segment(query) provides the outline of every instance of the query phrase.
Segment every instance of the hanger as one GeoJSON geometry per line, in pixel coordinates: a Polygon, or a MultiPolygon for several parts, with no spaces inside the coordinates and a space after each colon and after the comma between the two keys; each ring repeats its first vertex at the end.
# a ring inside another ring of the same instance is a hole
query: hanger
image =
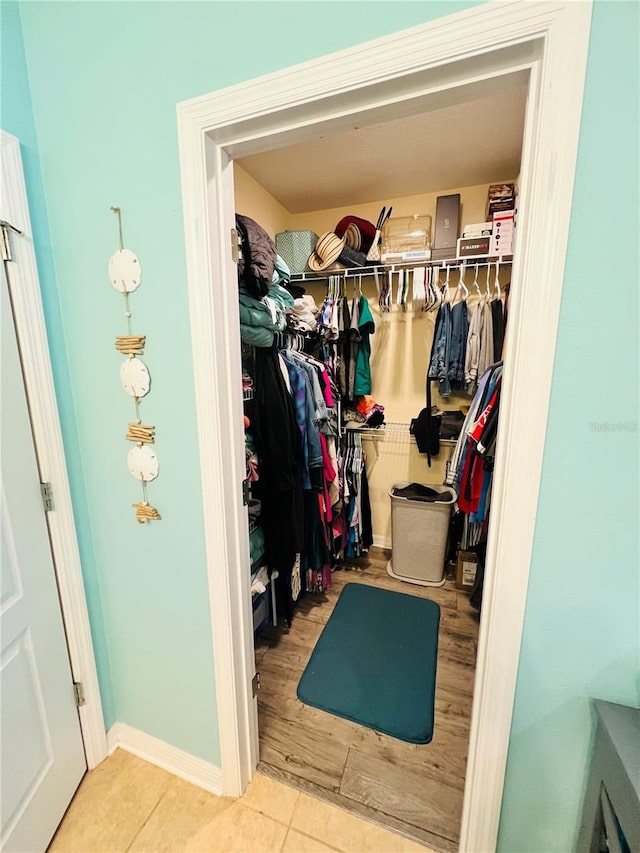
{"type": "Polygon", "coordinates": [[[398,281],[397,302],[398,306],[404,311],[406,311],[405,296],[405,270],[401,268],[398,274],[398,281]]]}
{"type": "Polygon", "coordinates": [[[434,270],[434,267],[430,266],[426,268],[428,277],[426,284],[428,289],[428,303],[425,307],[425,311],[431,311],[438,303],[438,295],[439,291],[434,282],[434,276],[437,282],[437,270],[434,270]]]}
{"type": "Polygon", "coordinates": [[[499,300],[501,299],[501,291],[499,279],[499,275],[500,261],[496,261],[496,271],[495,275],[494,288],[495,298],[499,300]]]}
{"type": "Polygon", "coordinates": [[[430,310],[434,310],[442,304],[443,298],[440,282],[440,270],[445,268],[443,263],[442,267],[438,267],[432,268],[431,290],[433,295],[433,302],[430,307],[430,310]]]}
{"type": "Polygon", "coordinates": [[[464,282],[465,268],[464,262],[462,262],[459,267],[459,279],[453,299],[451,303],[452,307],[455,303],[461,291],[463,293],[462,297],[462,301],[466,301],[469,295],[469,291],[464,282]]]}
{"type": "Polygon", "coordinates": [[[446,271],[446,275],[444,284],[442,289],[443,291],[443,302],[451,304],[449,285],[450,275],[450,266],[447,264],[445,267],[446,271]]]}
{"type": "Polygon", "coordinates": [[[473,285],[477,293],[478,299],[480,302],[482,298],[482,293],[481,293],[478,281],[479,268],[479,264],[477,262],[475,265],[475,271],[473,285]]]}
{"type": "Polygon", "coordinates": [[[491,301],[490,285],[489,281],[490,279],[491,263],[487,263],[487,269],[485,289],[484,297],[484,301],[487,302],[491,301]]]}

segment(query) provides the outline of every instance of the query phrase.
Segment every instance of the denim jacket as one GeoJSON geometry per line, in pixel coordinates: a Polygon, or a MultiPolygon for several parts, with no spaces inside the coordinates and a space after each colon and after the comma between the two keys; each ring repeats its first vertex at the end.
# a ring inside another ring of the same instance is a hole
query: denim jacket
{"type": "Polygon", "coordinates": [[[436,320],[436,325],[431,353],[431,358],[428,373],[428,380],[439,380],[439,393],[443,396],[450,396],[451,390],[448,373],[449,351],[451,336],[451,307],[449,303],[445,303],[440,306],[436,320]]]}

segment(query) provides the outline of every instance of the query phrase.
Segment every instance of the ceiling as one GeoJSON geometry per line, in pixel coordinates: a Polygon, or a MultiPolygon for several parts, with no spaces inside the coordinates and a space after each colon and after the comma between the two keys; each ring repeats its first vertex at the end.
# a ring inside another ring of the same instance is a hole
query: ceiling
{"type": "Polygon", "coordinates": [[[512,87],[419,115],[402,118],[237,159],[241,166],[291,213],[300,213],[446,189],[489,183],[517,177],[520,167],[527,89],[526,79],[515,78],[512,87]]]}

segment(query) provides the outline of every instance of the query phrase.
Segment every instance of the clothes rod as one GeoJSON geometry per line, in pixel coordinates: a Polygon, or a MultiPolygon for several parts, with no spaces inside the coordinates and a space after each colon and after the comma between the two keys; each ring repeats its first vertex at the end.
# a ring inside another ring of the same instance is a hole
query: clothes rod
{"type": "Polygon", "coordinates": [[[474,258],[439,260],[430,260],[424,259],[365,267],[359,267],[328,271],[323,276],[313,272],[308,272],[292,274],[290,280],[294,282],[311,281],[324,281],[331,277],[354,278],[360,276],[370,276],[398,272],[402,270],[422,269],[428,267],[440,270],[461,268],[463,266],[467,269],[512,265],[513,258],[503,258],[481,259],[474,258]]]}

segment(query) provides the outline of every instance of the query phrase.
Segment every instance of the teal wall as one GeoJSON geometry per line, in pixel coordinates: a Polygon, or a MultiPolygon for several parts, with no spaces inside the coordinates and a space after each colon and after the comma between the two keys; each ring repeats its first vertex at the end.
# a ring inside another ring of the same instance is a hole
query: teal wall
{"type": "Polygon", "coordinates": [[[0,7],[1,66],[0,79],[0,127],[19,138],[27,191],[52,364],[72,496],[95,654],[100,677],[101,698],[107,727],[116,720],[99,577],[93,543],[92,520],[87,507],[86,484],[78,438],[74,395],[72,387],[51,242],[26,63],[18,4],[14,2],[1,2],[0,7]]]}
{"type": "MultiPolygon", "coordinates": [[[[15,133],[28,122],[27,137],[33,144],[34,174],[28,174],[30,202],[49,211],[37,221],[46,268],[42,277],[78,528],[107,722],[123,721],[215,764],[220,763],[189,331],[176,126],[176,102],[472,4],[441,2],[425,7],[415,3],[373,4],[343,3],[320,15],[317,3],[293,6],[289,3],[145,2],[25,2],[20,7],[35,132],[27,100],[13,107],[15,133]],[[154,387],[143,405],[145,419],[156,424],[161,475],[148,492],[164,518],[161,523],[137,527],[131,506],[140,489],[127,471],[124,431],[133,406],[118,382],[120,358],[113,348],[114,335],[125,333],[122,298],[108,283],[106,262],[118,246],[116,222],[109,205],[122,207],[125,243],[142,259],[143,284],[131,299],[137,328],[147,335],[146,357],[154,387]],[[34,136],[38,141],[40,177],[34,136]]],[[[15,77],[27,98],[28,88],[23,62],[5,67],[7,92],[15,77]]],[[[20,52],[15,8],[8,4],[7,39],[20,52]]]]}
{"type": "MultiPolygon", "coordinates": [[[[50,271],[43,279],[59,391],[94,632],[98,648],[102,692],[114,698],[109,721],[121,720],[213,762],[219,761],[194,415],[175,119],[175,102],[463,8],[450,2],[368,3],[342,3],[323,16],[321,3],[281,3],[28,3],[20,6],[42,174],[30,181],[31,198],[46,200],[53,252],[50,271]],[[158,427],[158,451],[163,473],[149,491],[165,517],[162,523],[138,529],[130,514],[137,487],[126,471],[121,431],[132,409],[119,387],[112,338],[122,327],[122,305],[106,279],[106,261],[117,245],[111,203],[123,206],[125,241],[142,259],[145,283],[131,301],[149,342],[147,357],[155,383],[144,410],[158,427]]],[[[633,521],[637,474],[632,457],[638,433],[591,431],[590,423],[637,421],[637,271],[628,250],[637,238],[637,105],[633,38],[638,28],[636,4],[598,2],[595,11],[573,216],[534,552],[500,836],[502,850],[569,850],[574,837],[592,729],[587,696],[637,703],[637,541],[633,521]]],[[[47,235],[45,214],[37,225],[47,235]]]]}
{"type": "Polygon", "coordinates": [[[534,545],[499,840],[503,851],[567,851],[573,849],[591,743],[592,723],[589,696],[640,707],[638,484],[638,363],[638,266],[639,110],[638,64],[639,4],[598,1],[594,8],[572,217],[534,545]]]}

